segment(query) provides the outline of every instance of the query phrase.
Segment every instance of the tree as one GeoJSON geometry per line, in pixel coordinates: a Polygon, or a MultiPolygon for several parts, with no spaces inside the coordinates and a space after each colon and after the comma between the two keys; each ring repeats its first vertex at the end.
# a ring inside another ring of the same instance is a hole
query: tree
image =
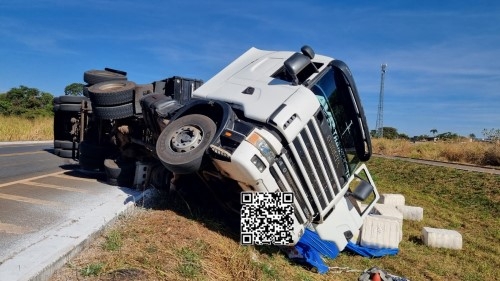
{"type": "Polygon", "coordinates": [[[410,138],[407,134],[401,133],[398,135],[398,138],[402,139],[409,140],[410,138]]]}
{"type": "MultiPolygon", "coordinates": [[[[403,133],[398,133],[397,129],[392,127],[383,127],[383,137],[387,139],[409,139],[409,136],[403,133]]],[[[376,138],[377,134],[376,130],[371,130],[370,133],[371,137],[376,138]]]]}
{"type": "Polygon", "coordinates": [[[396,128],[390,127],[383,127],[383,134],[384,138],[390,139],[394,139],[398,138],[399,135],[396,128]]]}
{"type": "Polygon", "coordinates": [[[430,132],[435,136],[438,132],[438,130],[436,129],[431,129],[430,132]]]}
{"type": "Polygon", "coordinates": [[[83,94],[83,92],[84,84],[78,83],[74,83],[67,85],[64,90],[65,95],[80,96],[84,95],[83,94]]]}
{"type": "Polygon", "coordinates": [[[500,129],[496,129],[492,128],[493,129],[483,129],[482,133],[485,137],[487,139],[496,142],[500,141],[500,129]]]}
{"type": "Polygon", "coordinates": [[[32,118],[41,115],[48,116],[52,114],[52,103],[53,97],[50,93],[42,92],[35,88],[30,88],[22,85],[17,88],[13,88],[7,92],[0,95],[0,114],[7,115],[14,115],[32,118]]]}
{"type": "Polygon", "coordinates": [[[437,139],[438,138],[441,140],[456,140],[460,138],[460,136],[458,134],[450,132],[447,132],[437,135],[437,139]]]}
{"type": "Polygon", "coordinates": [[[469,134],[469,136],[471,139],[475,139],[476,137],[477,136],[473,133],[469,134]]]}

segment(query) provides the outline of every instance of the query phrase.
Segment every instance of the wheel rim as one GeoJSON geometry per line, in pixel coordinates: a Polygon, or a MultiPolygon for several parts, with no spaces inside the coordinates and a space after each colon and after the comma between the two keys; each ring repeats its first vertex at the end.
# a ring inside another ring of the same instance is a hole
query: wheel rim
{"type": "Polygon", "coordinates": [[[188,152],[196,149],[203,139],[203,135],[201,130],[197,127],[188,125],[189,126],[184,126],[176,130],[173,134],[171,141],[171,146],[175,152],[188,152]]]}

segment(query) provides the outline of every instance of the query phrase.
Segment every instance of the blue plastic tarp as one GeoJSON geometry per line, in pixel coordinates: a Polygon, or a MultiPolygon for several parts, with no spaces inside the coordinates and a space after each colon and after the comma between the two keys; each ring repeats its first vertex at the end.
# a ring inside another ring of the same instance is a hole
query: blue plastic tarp
{"type": "MultiPolygon", "coordinates": [[[[332,259],[336,258],[339,253],[339,249],[335,243],[328,241],[322,240],[317,233],[309,229],[306,229],[305,233],[294,247],[293,253],[289,253],[289,257],[299,262],[304,263],[317,269],[318,273],[323,274],[327,272],[329,268],[324,262],[322,258],[323,256],[332,259]]],[[[377,257],[381,257],[389,255],[395,255],[398,253],[398,249],[379,249],[364,247],[349,241],[345,249],[346,250],[359,255],[370,258],[377,257]]]]}
{"type": "Polygon", "coordinates": [[[399,252],[399,249],[395,248],[396,249],[386,248],[379,248],[381,249],[375,248],[363,247],[363,246],[353,243],[349,241],[345,249],[351,252],[362,256],[371,258],[395,255],[399,252]]]}

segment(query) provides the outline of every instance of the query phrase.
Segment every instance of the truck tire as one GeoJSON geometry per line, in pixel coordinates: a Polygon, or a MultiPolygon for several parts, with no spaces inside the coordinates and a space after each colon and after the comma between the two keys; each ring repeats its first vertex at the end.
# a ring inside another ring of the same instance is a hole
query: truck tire
{"type": "Polygon", "coordinates": [[[182,174],[187,174],[197,172],[201,166],[202,160],[206,150],[210,144],[216,131],[216,126],[213,120],[206,116],[197,114],[193,114],[184,116],[169,123],[165,129],[161,133],[157,141],[156,150],[159,158],[163,165],[173,173],[182,174]]]}
{"type": "Polygon", "coordinates": [[[136,167],[135,162],[131,162],[119,161],[111,159],[104,159],[104,167],[108,184],[113,185],[126,187],[130,187],[133,185],[135,174],[135,169],[136,167]]]}
{"type": "Polygon", "coordinates": [[[77,96],[65,95],[63,96],[59,96],[57,100],[54,100],[58,102],[56,103],[65,104],[79,104],[84,100],[88,100],[88,98],[83,96],[77,96]]]}
{"type": "Polygon", "coordinates": [[[108,81],[100,83],[93,85],[88,88],[88,92],[91,102],[97,106],[104,106],[119,105],[127,103],[133,102],[134,96],[134,90],[136,86],[135,82],[127,81],[118,81],[108,81]]]}
{"type": "MultiPolygon", "coordinates": [[[[54,148],[60,148],[64,150],[72,150],[73,148],[73,142],[72,141],[60,140],[54,140],[54,148]]],[[[77,149],[78,149],[79,143],[78,142],[74,143],[75,147],[74,148],[77,149]]]]}
{"type": "MultiPolygon", "coordinates": [[[[80,112],[81,106],[81,104],[77,103],[79,104],[59,104],[58,111],[75,112],[80,112]]],[[[54,107],[53,110],[55,109],[54,107]]]]}
{"type": "Polygon", "coordinates": [[[105,107],[93,106],[92,108],[94,116],[101,119],[107,119],[105,120],[116,119],[120,119],[132,116],[134,115],[134,104],[132,103],[128,103],[122,105],[109,107],[105,107]]]}
{"type": "Polygon", "coordinates": [[[73,150],[67,150],[59,148],[55,148],[54,150],[54,154],[60,157],[65,158],[72,158],[77,155],[76,150],[74,153],[73,150]]]}
{"type": "Polygon", "coordinates": [[[105,70],[89,70],[84,72],[84,82],[91,85],[107,81],[116,80],[127,80],[126,76],[122,74],[109,71],[105,70]]]}
{"type": "Polygon", "coordinates": [[[91,85],[88,84],[84,86],[83,89],[83,96],[88,97],[89,97],[88,90],[88,89],[91,85]]]}

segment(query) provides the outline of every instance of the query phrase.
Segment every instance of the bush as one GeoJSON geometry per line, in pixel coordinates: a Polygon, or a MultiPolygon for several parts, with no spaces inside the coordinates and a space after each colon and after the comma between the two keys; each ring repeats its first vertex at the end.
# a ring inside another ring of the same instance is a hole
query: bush
{"type": "Polygon", "coordinates": [[[483,165],[500,166],[500,145],[494,144],[488,149],[486,151],[484,155],[483,161],[483,165]]]}

